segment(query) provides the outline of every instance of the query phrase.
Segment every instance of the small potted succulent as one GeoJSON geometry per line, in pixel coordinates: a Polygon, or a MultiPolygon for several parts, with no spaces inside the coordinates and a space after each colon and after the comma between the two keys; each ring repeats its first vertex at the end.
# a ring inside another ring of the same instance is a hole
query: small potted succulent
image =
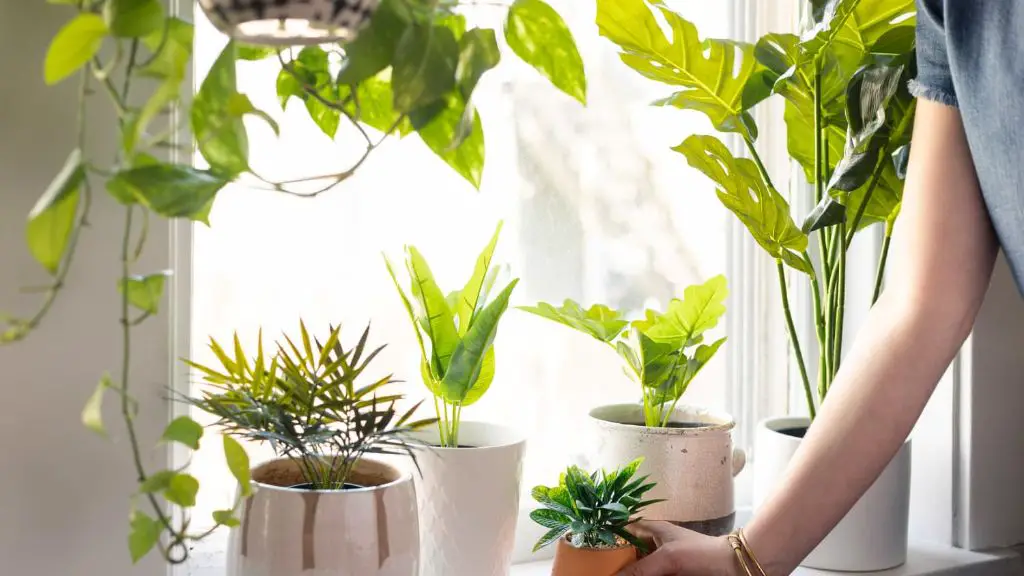
{"type": "Polygon", "coordinates": [[[221,365],[212,368],[189,361],[210,387],[199,396],[185,399],[190,404],[218,418],[214,426],[223,430],[229,465],[242,482],[239,496],[244,502],[239,519],[225,519],[222,523],[232,526],[227,559],[228,576],[297,576],[311,571],[349,576],[406,576],[419,570],[419,535],[413,476],[381,460],[369,458],[370,454],[415,456],[409,434],[434,422],[412,419],[419,404],[401,413],[396,405],[404,396],[385,392],[392,376],[362,378],[382,348],[367,349],[368,326],[353,349],[341,344],[341,328],[332,328],[324,343],[311,338],[304,325],[300,325],[301,341],[297,346],[287,335],[276,351],[264,351],[261,333],[255,357],[245,354],[236,334],[231,356],[212,338],[209,346],[221,365]],[[270,444],[277,457],[248,471],[246,455],[232,437],[270,444]]]}
{"type": "Polygon", "coordinates": [[[552,576],[612,576],[636,560],[638,550],[643,551],[643,544],[627,530],[628,526],[640,519],[636,516],[648,505],[655,504],[659,500],[644,500],[644,495],[656,485],[652,482],[647,484],[647,476],[634,479],[643,458],[611,472],[598,470],[590,474],[575,466],[570,466],[562,475],[556,487],[536,486],[531,495],[542,507],[531,512],[530,518],[548,530],[534,546],[534,551],[556,542],[556,548],[552,576]]]}
{"type": "Polygon", "coordinates": [[[678,404],[689,385],[725,341],[725,337],[705,344],[706,333],[714,328],[725,311],[724,301],[727,295],[726,278],[718,275],[703,284],[686,287],[683,299],[673,299],[664,313],[647,310],[643,319],[627,321],[622,313],[599,304],[586,309],[569,299],[560,307],[545,303],[522,309],[578,330],[606,344],[623,358],[627,375],[641,386],[642,403],[599,406],[590,412],[596,438],[588,464],[595,467],[610,466],[639,457],[644,457],[643,471],[657,480],[656,496],[665,502],[651,507],[648,513],[652,519],[671,521],[708,534],[720,535],[730,532],[734,522],[733,477],[744,467],[744,453],[732,449],[731,430],[735,423],[730,416],[678,404]]]}
{"type": "Polygon", "coordinates": [[[384,260],[410,319],[421,353],[421,374],[424,383],[433,395],[438,426],[417,435],[419,440],[434,447],[419,461],[423,473],[417,479],[422,535],[423,576],[506,574],[511,563],[519,504],[520,483],[525,437],[515,430],[485,422],[470,422],[462,420],[463,410],[480,399],[490,387],[495,373],[494,338],[518,279],[513,279],[492,299],[488,299],[501,269],[491,263],[501,230],[501,223],[478,258],[472,274],[463,288],[445,295],[434,279],[426,259],[413,245],[406,248],[406,268],[409,276],[411,299],[402,287],[390,261],[384,260]]]}

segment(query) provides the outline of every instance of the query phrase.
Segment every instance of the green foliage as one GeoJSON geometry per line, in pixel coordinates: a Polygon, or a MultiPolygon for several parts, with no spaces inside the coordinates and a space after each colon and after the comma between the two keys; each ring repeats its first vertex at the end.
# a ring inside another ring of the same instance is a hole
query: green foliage
{"type": "Polygon", "coordinates": [[[644,459],[640,458],[620,469],[612,471],[599,470],[589,474],[575,466],[569,467],[561,476],[558,485],[553,487],[538,486],[532,489],[532,496],[542,507],[531,512],[530,518],[548,530],[533,547],[534,552],[564,537],[575,547],[594,549],[615,548],[627,543],[643,550],[643,544],[626,530],[629,525],[641,519],[637,516],[645,507],[663,500],[644,500],[644,495],[657,484],[647,483],[648,475],[633,479],[644,459]]]}
{"type": "Polygon", "coordinates": [[[130,531],[128,539],[128,544],[132,562],[136,563],[150,552],[158,542],[162,530],[158,522],[141,511],[134,510],[130,519],[130,531]]]}
{"type": "Polygon", "coordinates": [[[229,42],[208,72],[195,96],[191,111],[191,126],[200,152],[213,171],[228,180],[248,170],[248,138],[242,118],[246,109],[231,106],[237,91],[236,85],[235,48],[233,42],[229,42]]]}
{"type": "Polygon", "coordinates": [[[100,380],[92,394],[91,394],[84,407],[81,415],[81,419],[84,426],[102,436],[106,436],[106,431],[102,416],[102,405],[105,391],[109,388],[113,387],[110,376],[105,374],[100,380]]]}
{"type": "Polygon", "coordinates": [[[668,426],[676,405],[694,378],[713,357],[726,338],[722,338],[709,344],[704,343],[704,334],[715,328],[725,312],[724,300],[729,294],[724,276],[716,276],[704,283],[685,288],[683,299],[672,299],[665,313],[647,310],[644,319],[627,322],[622,313],[600,304],[585,309],[570,299],[558,308],[546,303],[521,309],[580,331],[612,347],[627,364],[626,373],[641,386],[645,424],[654,427],[668,426]]]}
{"type": "Polygon", "coordinates": [[[103,12],[104,19],[112,36],[134,38],[146,36],[158,31],[164,24],[165,20],[163,6],[159,0],[109,0],[104,3],[103,12]]]}
{"type": "Polygon", "coordinates": [[[169,442],[178,442],[195,450],[199,450],[199,442],[203,434],[203,427],[188,416],[181,416],[172,421],[166,428],[162,436],[162,440],[169,442]]]}
{"type": "Polygon", "coordinates": [[[47,53],[44,64],[44,75],[46,83],[50,85],[57,84],[83,67],[98,53],[104,39],[109,31],[101,16],[90,13],[82,13],[67,23],[54,38],[47,53]]]}
{"type": "Polygon", "coordinates": [[[390,375],[362,384],[364,373],[383,347],[367,352],[368,326],[354,348],[346,348],[341,341],[341,328],[332,328],[324,342],[311,337],[304,324],[300,322],[300,345],[287,336],[278,344],[276,353],[264,351],[261,334],[254,357],[245,353],[236,334],[231,356],[212,338],[209,346],[220,363],[216,368],[188,362],[203,374],[203,381],[211,387],[199,397],[187,398],[186,402],[218,418],[215,425],[225,432],[224,448],[229,468],[244,488],[249,482],[248,461],[242,448],[232,437],[268,443],[279,457],[286,457],[297,463],[306,481],[316,490],[342,489],[358,459],[367,454],[401,454],[414,456],[405,434],[435,422],[431,420],[411,421],[418,404],[404,413],[395,406],[405,397],[399,394],[380,394],[393,381],[390,375]]]}
{"type": "Polygon", "coordinates": [[[30,252],[41,265],[51,274],[56,274],[68,248],[77,218],[81,194],[80,189],[85,177],[85,173],[80,150],[76,149],[69,156],[64,166],[37,202],[29,214],[26,230],[26,238],[30,252]]]}
{"type": "Polygon", "coordinates": [[[532,66],[562,91],[585,105],[586,101],[586,78],[582,61],[570,31],[561,17],[546,3],[540,0],[516,0],[509,9],[504,26],[506,42],[516,55],[532,66]]]}
{"type": "Polygon", "coordinates": [[[159,304],[162,298],[166,279],[171,275],[170,271],[166,271],[143,276],[132,276],[119,282],[119,290],[127,295],[128,300],[131,305],[141,310],[148,315],[152,315],[158,312],[159,304]]]}
{"type": "Polygon", "coordinates": [[[519,279],[513,279],[490,301],[489,296],[498,267],[491,263],[503,224],[499,223],[493,236],[478,258],[472,274],[462,290],[445,295],[434,279],[426,260],[413,245],[406,248],[406,268],[410,282],[408,294],[402,286],[391,262],[385,257],[385,264],[412,324],[422,355],[421,373],[425,384],[435,397],[441,445],[458,447],[458,432],[462,408],[473,404],[485,393],[493,380],[495,365],[493,345],[499,322],[508,307],[510,298],[519,279]]]}

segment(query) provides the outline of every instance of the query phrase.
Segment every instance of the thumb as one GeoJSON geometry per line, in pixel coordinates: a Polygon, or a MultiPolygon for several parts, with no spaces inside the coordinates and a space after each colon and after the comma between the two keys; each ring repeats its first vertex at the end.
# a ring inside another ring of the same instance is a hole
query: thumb
{"type": "Polygon", "coordinates": [[[677,572],[677,566],[671,554],[670,549],[662,548],[620,571],[616,576],[674,576],[677,572]]]}

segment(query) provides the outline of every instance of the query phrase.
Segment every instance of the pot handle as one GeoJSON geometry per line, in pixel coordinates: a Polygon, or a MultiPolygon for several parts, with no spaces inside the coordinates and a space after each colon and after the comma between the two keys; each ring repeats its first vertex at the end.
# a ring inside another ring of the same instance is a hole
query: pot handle
{"type": "Polygon", "coordinates": [[[735,477],[744,469],[746,462],[746,454],[741,448],[734,448],[732,452],[732,476],[735,477]]]}

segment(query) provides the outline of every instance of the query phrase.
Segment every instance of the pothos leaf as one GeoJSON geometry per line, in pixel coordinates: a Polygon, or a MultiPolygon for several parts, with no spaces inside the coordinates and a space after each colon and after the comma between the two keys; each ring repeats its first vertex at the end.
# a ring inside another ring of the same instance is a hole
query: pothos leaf
{"type": "Polygon", "coordinates": [[[571,33],[563,20],[553,8],[541,0],[516,0],[508,10],[504,27],[507,44],[520,58],[550,80],[555,87],[586,105],[586,78],[583,63],[571,33]]]}

